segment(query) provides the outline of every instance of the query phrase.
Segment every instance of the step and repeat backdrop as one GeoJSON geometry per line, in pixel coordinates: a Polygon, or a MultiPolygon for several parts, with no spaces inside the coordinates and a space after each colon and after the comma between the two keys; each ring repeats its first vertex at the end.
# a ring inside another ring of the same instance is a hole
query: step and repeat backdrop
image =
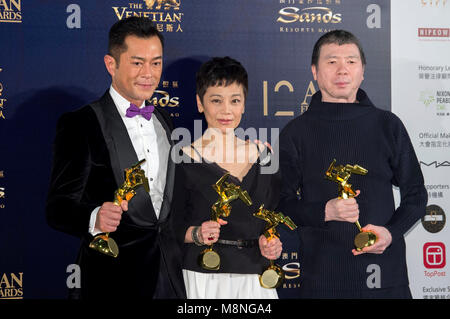
{"type": "Polygon", "coordinates": [[[428,193],[428,203],[426,216],[406,235],[407,245],[407,262],[413,297],[427,299],[450,299],[450,269],[447,263],[447,246],[450,246],[450,230],[446,222],[446,215],[450,209],[450,59],[450,1],[403,1],[391,1],[391,51],[392,111],[402,119],[407,128],[422,168],[428,193]]]}
{"type": "MultiPolygon", "coordinates": [[[[377,107],[396,112],[407,126],[423,169],[429,195],[427,214],[407,235],[408,265],[412,292],[415,298],[450,298],[450,282],[446,260],[446,246],[450,239],[445,214],[449,209],[450,151],[450,94],[449,31],[450,1],[422,0],[172,0],[108,0],[99,1],[63,0],[0,0],[0,278],[0,299],[66,298],[68,286],[76,282],[74,264],[79,244],[79,239],[51,229],[45,222],[45,209],[56,121],[62,113],[73,110],[101,96],[110,87],[110,78],[104,67],[103,58],[107,50],[107,37],[110,26],[119,19],[135,15],[149,17],[165,37],[163,76],[153,100],[170,113],[176,127],[187,128],[193,139],[200,136],[206,125],[197,111],[195,97],[195,73],[203,62],[215,56],[230,56],[240,61],[249,72],[249,93],[246,103],[246,112],[241,124],[244,130],[254,128],[259,139],[274,144],[280,131],[287,122],[307,110],[310,99],[317,89],[310,70],[312,48],[316,40],[325,32],[336,29],[348,29],[361,40],[367,59],[363,87],[377,107]]],[[[301,274],[301,262],[298,257],[297,234],[279,226],[284,250],[277,263],[286,271],[286,280],[278,290],[280,298],[296,298],[301,274]]]]}

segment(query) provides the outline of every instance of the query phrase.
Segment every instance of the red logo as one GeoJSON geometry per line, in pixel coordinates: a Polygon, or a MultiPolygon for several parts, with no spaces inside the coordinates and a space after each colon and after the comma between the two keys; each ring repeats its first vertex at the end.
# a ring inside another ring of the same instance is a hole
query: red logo
{"type": "Polygon", "coordinates": [[[450,35],[450,29],[448,28],[418,28],[418,36],[421,37],[449,37],[450,35]]]}
{"type": "Polygon", "coordinates": [[[429,242],[431,243],[427,243],[423,246],[423,250],[424,266],[427,268],[442,268],[446,265],[445,246],[443,243],[439,242],[429,242]]]}

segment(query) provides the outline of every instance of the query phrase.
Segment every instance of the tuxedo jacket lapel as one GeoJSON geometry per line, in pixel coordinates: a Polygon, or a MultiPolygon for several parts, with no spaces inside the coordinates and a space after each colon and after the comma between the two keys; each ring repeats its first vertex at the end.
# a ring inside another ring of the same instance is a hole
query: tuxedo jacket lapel
{"type": "MultiPolygon", "coordinates": [[[[134,165],[139,161],[136,154],[126,128],[109,93],[107,91],[100,100],[90,105],[95,112],[102,130],[109,152],[112,168],[117,185],[120,186],[124,183],[124,170],[134,165]]],[[[136,188],[136,194],[129,203],[129,209],[124,216],[124,223],[129,218],[133,224],[144,227],[153,227],[157,221],[150,195],[145,191],[143,187],[136,188]]]]}

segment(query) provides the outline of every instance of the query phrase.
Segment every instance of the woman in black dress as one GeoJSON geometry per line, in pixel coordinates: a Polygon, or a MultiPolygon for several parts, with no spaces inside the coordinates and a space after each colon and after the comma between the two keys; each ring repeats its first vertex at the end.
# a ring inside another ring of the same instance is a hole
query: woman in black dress
{"type": "Polygon", "coordinates": [[[248,87],[247,72],[239,62],[228,57],[214,58],[202,65],[196,76],[197,92],[197,105],[200,113],[204,113],[208,128],[201,137],[188,146],[183,148],[183,162],[177,166],[174,196],[175,207],[172,216],[178,238],[183,247],[183,274],[188,298],[234,298],[277,298],[276,289],[269,289],[261,287],[258,276],[269,266],[269,259],[274,260],[281,256],[282,244],[278,238],[268,241],[263,234],[266,222],[253,216],[262,203],[266,209],[273,210],[277,206],[279,194],[279,176],[275,174],[261,174],[262,166],[270,164],[271,152],[263,146],[238,138],[235,133],[245,109],[245,103],[248,87]],[[253,204],[249,206],[240,199],[233,200],[230,204],[232,208],[229,216],[215,221],[211,220],[212,206],[220,197],[212,187],[225,173],[230,173],[226,181],[235,185],[248,192],[253,204]],[[214,249],[220,256],[220,268],[216,270],[205,269],[199,265],[199,256],[210,244],[214,244],[214,249]]]}

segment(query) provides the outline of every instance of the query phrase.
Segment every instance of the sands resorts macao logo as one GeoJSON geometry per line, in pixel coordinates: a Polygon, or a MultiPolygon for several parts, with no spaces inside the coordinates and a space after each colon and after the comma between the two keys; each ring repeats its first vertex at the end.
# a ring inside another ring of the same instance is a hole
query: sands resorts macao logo
{"type": "Polygon", "coordinates": [[[295,33],[304,32],[313,32],[324,33],[335,29],[338,24],[342,23],[342,13],[336,12],[341,4],[341,0],[278,0],[279,4],[282,6],[277,13],[277,17],[276,21],[280,32],[287,33],[291,32],[295,33]]]}
{"type": "Polygon", "coordinates": [[[171,117],[179,117],[180,115],[179,111],[180,107],[180,96],[176,95],[180,85],[179,81],[175,81],[163,80],[160,84],[159,89],[155,90],[154,94],[152,98],[148,100],[151,104],[165,108],[169,113],[171,117]]]}
{"type": "Polygon", "coordinates": [[[21,8],[22,8],[21,4],[21,0],[0,0],[0,23],[21,23],[22,21],[22,15],[21,8]]]}
{"type": "MultiPolygon", "coordinates": [[[[120,20],[133,16],[145,17],[152,20],[159,32],[183,32],[182,21],[184,14],[181,10],[181,0],[143,0],[139,1],[122,1],[123,5],[112,6],[115,17],[120,20]]],[[[114,0],[115,3],[120,3],[120,0],[114,0]]]]}
{"type": "Polygon", "coordinates": [[[0,273],[0,299],[23,299],[23,271],[18,273],[0,273]]]}

